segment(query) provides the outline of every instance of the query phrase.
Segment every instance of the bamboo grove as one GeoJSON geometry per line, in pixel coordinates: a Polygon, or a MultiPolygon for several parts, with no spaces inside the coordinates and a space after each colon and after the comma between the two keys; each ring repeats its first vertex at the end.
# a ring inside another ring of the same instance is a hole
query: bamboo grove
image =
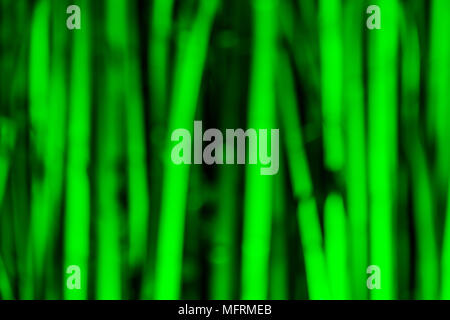
{"type": "Polygon", "coordinates": [[[450,1],[443,0],[0,0],[0,299],[450,299],[450,129],[450,1]],[[258,165],[174,165],[170,160],[171,132],[178,128],[191,128],[197,119],[210,128],[280,128],[280,167],[277,175],[259,176],[258,165]],[[67,7],[74,4],[81,8],[81,30],[67,30],[67,7]],[[377,4],[381,11],[381,30],[368,30],[366,8],[377,4]],[[81,271],[81,287],[75,290],[66,285],[68,267],[76,265],[81,271]],[[368,266],[378,266],[382,288],[368,289],[368,266]]]}

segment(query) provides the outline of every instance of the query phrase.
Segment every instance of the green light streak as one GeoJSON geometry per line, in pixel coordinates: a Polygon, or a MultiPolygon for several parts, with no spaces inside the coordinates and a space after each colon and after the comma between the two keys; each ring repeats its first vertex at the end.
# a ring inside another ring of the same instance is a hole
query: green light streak
{"type": "Polygon", "coordinates": [[[298,213],[300,233],[305,261],[307,283],[309,299],[314,300],[327,300],[331,298],[325,256],[323,250],[322,237],[320,223],[318,217],[316,202],[312,197],[299,202],[298,213]]]}
{"type": "MultiPolygon", "coordinates": [[[[50,4],[48,0],[44,0],[38,3],[33,14],[31,25],[29,75],[30,121],[34,134],[31,135],[30,139],[35,146],[38,159],[42,160],[45,154],[43,146],[46,145],[46,127],[47,123],[46,118],[46,112],[48,107],[49,89],[49,26],[50,4]]],[[[43,271],[43,258],[45,251],[45,235],[46,225],[48,222],[48,204],[44,200],[44,185],[37,173],[33,171],[31,191],[31,211],[30,234],[27,257],[26,283],[21,291],[23,298],[32,299],[36,293],[34,289],[35,279],[41,278],[43,271]]]]}
{"type": "Polygon", "coordinates": [[[120,221],[120,207],[118,201],[118,195],[120,184],[117,170],[121,154],[120,135],[121,100],[123,93],[124,81],[123,59],[126,51],[127,27],[126,22],[128,9],[126,0],[107,1],[106,12],[106,30],[109,47],[111,51],[106,73],[106,81],[105,104],[101,110],[99,121],[98,146],[98,183],[97,188],[99,196],[98,221],[98,252],[97,275],[97,299],[120,299],[122,295],[121,280],[120,221]]]}
{"type": "Polygon", "coordinates": [[[171,31],[171,26],[174,2],[173,0],[155,0],[153,4],[152,24],[151,27],[150,56],[149,60],[151,69],[150,75],[152,105],[152,118],[154,123],[161,125],[164,117],[167,104],[168,88],[168,77],[169,43],[169,38],[171,31]]]}
{"type": "Polygon", "coordinates": [[[350,292],[347,262],[348,261],[347,248],[347,225],[343,201],[341,196],[335,193],[331,193],[327,198],[325,204],[324,222],[325,228],[325,249],[326,259],[331,290],[331,298],[340,300],[350,299],[350,292]]]}
{"type": "Polygon", "coordinates": [[[319,7],[321,71],[321,82],[323,125],[323,135],[325,154],[325,164],[327,168],[334,171],[338,171],[342,169],[344,161],[343,138],[341,125],[342,119],[342,86],[343,82],[342,49],[341,24],[341,0],[319,0],[319,7]]]}
{"type": "Polygon", "coordinates": [[[448,93],[450,86],[450,22],[448,18],[448,12],[450,12],[450,2],[445,0],[433,0],[431,4],[430,53],[430,72],[428,76],[428,102],[427,106],[428,114],[428,128],[435,130],[434,134],[437,150],[437,157],[436,162],[438,174],[439,186],[445,190],[449,175],[450,157],[449,145],[450,137],[449,123],[450,115],[450,97],[448,93]]]}
{"type": "Polygon", "coordinates": [[[308,292],[310,299],[319,300],[330,298],[330,289],[327,280],[328,279],[326,263],[322,243],[322,237],[318,215],[315,200],[312,194],[312,183],[305,151],[295,93],[294,81],[288,58],[285,52],[278,56],[278,64],[277,87],[279,91],[278,97],[280,105],[281,122],[284,134],[283,135],[288,152],[287,153],[290,175],[293,185],[294,196],[299,202],[298,212],[300,236],[304,254],[308,292]]]}
{"type": "Polygon", "coordinates": [[[380,0],[373,2],[382,8],[382,29],[369,31],[369,90],[369,122],[368,141],[369,147],[368,151],[369,163],[369,194],[371,198],[370,209],[370,224],[371,256],[368,264],[380,266],[382,276],[382,288],[378,290],[371,290],[373,299],[394,299],[396,295],[394,254],[395,250],[394,227],[395,216],[394,201],[397,148],[396,144],[397,136],[396,120],[397,116],[397,73],[396,69],[397,45],[397,28],[398,2],[394,0],[380,0]]]}
{"type": "Polygon", "coordinates": [[[364,92],[363,77],[362,28],[364,22],[360,13],[364,8],[364,0],[348,1],[344,10],[343,27],[344,31],[343,40],[344,74],[343,97],[346,126],[348,131],[346,138],[347,162],[345,168],[346,178],[348,213],[349,218],[350,262],[351,277],[354,299],[367,299],[366,273],[368,254],[368,225],[367,202],[367,170],[366,147],[364,92]],[[355,19],[359,15],[361,19],[355,19]]]}
{"type": "Polygon", "coordinates": [[[90,23],[88,5],[86,0],[80,4],[83,9],[82,24],[82,29],[74,32],[71,70],[69,119],[68,126],[68,140],[66,202],[65,231],[64,268],[73,265],[79,265],[81,272],[81,290],[70,290],[64,285],[64,298],[82,300],[88,297],[89,246],[90,240],[90,192],[91,188],[87,171],[90,161],[90,138],[91,134],[90,125],[90,117],[91,94],[90,89],[91,81],[90,69],[91,65],[90,56],[90,23]]]}
{"type": "Polygon", "coordinates": [[[295,92],[293,76],[287,55],[284,52],[278,56],[278,61],[277,88],[279,92],[277,96],[279,100],[280,106],[279,110],[281,118],[281,124],[284,132],[283,137],[286,144],[288,162],[290,174],[292,180],[294,195],[299,199],[304,196],[310,196],[312,193],[312,184],[307,161],[306,154],[304,149],[302,131],[295,92]]]}
{"type": "MultiPolygon", "coordinates": [[[[155,299],[176,299],[180,298],[183,251],[184,224],[189,173],[189,167],[184,165],[177,166],[171,162],[170,151],[170,145],[168,145],[165,156],[161,211],[157,247],[155,273],[155,299]]],[[[169,120],[168,142],[173,130],[180,128],[192,128],[208,46],[212,23],[219,1],[215,0],[201,0],[198,14],[190,32],[185,34],[186,38],[180,38],[179,47],[179,55],[176,61],[172,101],[169,120]]]]}
{"type": "Polygon", "coordinates": [[[414,218],[417,237],[417,293],[419,299],[436,299],[438,292],[438,259],[436,237],[434,222],[434,218],[433,198],[429,173],[426,161],[426,156],[419,135],[419,108],[418,104],[420,91],[420,55],[419,38],[416,25],[409,25],[409,19],[404,19],[403,35],[402,40],[403,49],[402,66],[402,90],[403,98],[402,115],[409,133],[406,137],[406,145],[411,164],[412,185],[414,212],[414,218]]]}
{"type": "MultiPolygon", "coordinates": [[[[273,176],[264,176],[260,174],[260,165],[256,166],[247,166],[245,176],[246,180],[245,188],[242,250],[241,299],[266,299],[268,294],[269,255],[272,217],[272,198],[273,176]]],[[[275,94],[273,89],[274,73],[273,67],[276,57],[275,45],[276,33],[276,1],[270,0],[254,0],[252,3],[254,32],[248,117],[248,127],[258,129],[270,129],[275,127],[275,94]]]]}
{"type": "Polygon", "coordinates": [[[279,300],[288,299],[289,290],[288,257],[288,245],[285,231],[286,221],[286,195],[284,173],[282,169],[275,177],[276,177],[274,188],[275,192],[274,197],[273,232],[272,243],[271,261],[270,268],[270,290],[269,299],[279,300]]]}

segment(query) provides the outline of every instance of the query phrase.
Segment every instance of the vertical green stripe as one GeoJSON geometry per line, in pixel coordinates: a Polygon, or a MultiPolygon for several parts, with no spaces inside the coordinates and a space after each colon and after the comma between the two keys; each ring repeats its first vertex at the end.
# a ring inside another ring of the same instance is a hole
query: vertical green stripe
{"type": "MultiPolygon", "coordinates": [[[[48,0],[43,0],[38,3],[34,11],[31,26],[29,78],[29,89],[30,105],[29,109],[30,123],[33,134],[29,137],[36,151],[36,156],[38,161],[43,161],[44,152],[44,148],[46,141],[46,114],[48,110],[49,86],[49,70],[50,60],[49,53],[50,47],[49,30],[50,4],[48,0]]],[[[36,278],[41,278],[43,270],[43,257],[45,249],[45,244],[43,231],[47,222],[46,214],[49,210],[43,206],[46,204],[43,198],[43,184],[36,172],[33,172],[31,182],[31,211],[30,234],[28,246],[26,275],[24,275],[27,279],[22,290],[23,298],[32,299],[35,293],[34,286],[36,278]]]]}
{"type": "Polygon", "coordinates": [[[121,277],[120,216],[120,207],[118,201],[120,183],[117,170],[121,153],[121,139],[120,132],[122,128],[120,118],[122,114],[121,102],[124,96],[124,62],[126,46],[127,30],[126,18],[128,13],[126,0],[109,0],[106,7],[106,33],[110,52],[107,62],[105,100],[98,119],[99,126],[98,141],[98,176],[97,185],[99,197],[98,226],[97,299],[120,299],[122,295],[121,277]]]}
{"type": "Polygon", "coordinates": [[[74,31],[73,38],[73,46],[71,66],[70,93],[70,106],[68,120],[68,143],[66,201],[64,263],[64,269],[72,265],[80,266],[81,276],[81,290],[69,290],[64,282],[64,298],[69,299],[86,299],[88,292],[88,272],[90,237],[90,193],[91,187],[87,171],[90,161],[90,142],[91,132],[90,128],[91,100],[91,75],[90,70],[91,66],[90,53],[90,31],[92,27],[90,23],[88,2],[85,0],[79,4],[82,11],[82,29],[74,31]]]}
{"type": "Polygon", "coordinates": [[[447,16],[450,11],[450,2],[446,0],[432,0],[431,5],[430,54],[428,84],[428,100],[427,111],[429,123],[429,128],[435,129],[435,139],[437,150],[437,156],[436,161],[438,177],[439,187],[445,189],[448,182],[450,159],[449,143],[450,137],[449,123],[450,115],[450,97],[448,93],[450,86],[450,21],[447,16]]]}
{"type": "Polygon", "coordinates": [[[365,22],[361,13],[365,12],[364,1],[360,0],[346,1],[343,20],[344,28],[344,78],[343,95],[345,111],[345,120],[347,131],[346,138],[347,162],[345,167],[346,179],[348,214],[349,218],[350,264],[351,279],[353,286],[353,297],[359,299],[367,298],[366,273],[368,254],[368,224],[367,201],[367,174],[365,112],[364,99],[362,37],[365,22]]]}
{"type": "Polygon", "coordinates": [[[343,200],[341,196],[335,193],[331,193],[326,199],[325,204],[324,220],[325,230],[325,245],[326,261],[328,269],[328,273],[331,290],[331,297],[334,299],[350,299],[350,292],[347,261],[348,263],[347,246],[347,224],[344,207],[343,200]]]}
{"type": "MultiPolygon", "coordinates": [[[[177,166],[170,161],[170,143],[164,155],[164,174],[162,190],[162,199],[156,258],[155,299],[180,299],[185,211],[188,188],[189,167],[185,165],[177,166]]],[[[201,0],[198,14],[190,32],[180,39],[178,55],[174,75],[171,107],[169,119],[169,131],[167,137],[169,142],[173,130],[180,128],[192,129],[194,118],[209,41],[213,19],[218,5],[218,0],[201,0]]]]}
{"type": "Polygon", "coordinates": [[[331,298],[330,290],[328,280],[329,279],[326,265],[326,261],[323,248],[322,234],[315,200],[312,197],[299,202],[298,212],[300,233],[304,256],[305,262],[308,293],[309,298],[313,300],[327,300],[331,298]]]}
{"type": "Polygon", "coordinates": [[[319,7],[320,47],[322,107],[323,121],[323,139],[325,155],[325,166],[329,169],[335,171],[341,170],[344,162],[342,123],[342,96],[343,74],[342,58],[343,58],[341,25],[342,25],[341,0],[319,0],[319,7]]]}
{"type": "MultiPolygon", "coordinates": [[[[269,257],[272,214],[272,198],[273,176],[263,176],[260,172],[260,166],[247,165],[245,178],[244,219],[242,247],[242,299],[266,299],[268,294],[268,283],[269,257]]],[[[254,33],[248,117],[248,128],[271,130],[275,125],[275,94],[273,89],[274,77],[274,66],[276,55],[275,47],[276,41],[276,0],[253,0],[252,5],[254,33]]]]}
{"type": "Polygon", "coordinates": [[[397,28],[398,2],[394,0],[381,0],[373,2],[382,8],[382,30],[369,30],[369,63],[368,67],[369,79],[369,125],[369,194],[371,198],[370,211],[370,224],[371,256],[369,264],[379,266],[381,270],[382,284],[381,290],[371,290],[372,297],[376,299],[392,299],[396,298],[394,247],[395,242],[394,233],[395,210],[394,203],[397,144],[397,131],[396,127],[397,111],[397,43],[398,35],[397,28]]]}

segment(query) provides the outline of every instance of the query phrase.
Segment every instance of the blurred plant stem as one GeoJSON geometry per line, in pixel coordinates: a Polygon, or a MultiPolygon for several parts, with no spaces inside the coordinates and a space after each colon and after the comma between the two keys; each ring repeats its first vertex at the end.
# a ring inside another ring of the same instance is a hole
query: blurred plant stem
{"type": "MultiPolygon", "coordinates": [[[[156,252],[155,279],[154,299],[176,299],[180,298],[184,234],[184,225],[189,175],[189,166],[177,166],[170,161],[170,144],[168,144],[165,155],[164,174],[162,189],[162,200],[156,252]]],[[[171,141],[170,137],[173,131],[178,128],[191,128],[193,124],[199,93],[212,25],[219,2],[218,0],[201,0],[199,9],[191,30],[178,39],[178,55],[175,61],[171,107],[169,115],[167,141],[171,141]]]]}
{"type": "Polygon", "coordinates": [[[382,290],[371,290],[373,299],[395,299],[396,295],[395,272],[396,268],[395,255],[395,236],[394,232],[396,215],[395,193],[396,189],[397,152],[397,53],[399,4],[397,0],[378,0],[373,3],[383,8],[383,28],[369,33],[368,64],[368,125],[369,195],[371,199],[370,208],[370,229],[371,253],[369,264],[378,266],[382,272],[383,282],[382,290]]]}
{"type": "MultiPolygon", "coordinates": [[[[64,269],[72,265],[78,265],[81,270],[81,283],[87,284],[90,279],[88,276],[89,268],[90,246],[91,194],[91,186],[88,175],[88,169],[91,160],[90,151],[91,127],[90,129],[91,113],[91,33],[90,10],[85,10],[83,14],[82,29],[75,32],[73,39],[73,49],[71,65],[70,95],[68,133],[67,166],[65,232],[64,269]]],[[[71,290],[64,286],[64,298],[69,299],[75,299],[79,300],[88,298],[88,288],[85,284],[80,290],[71,290]]],[[[84,0],[81,5],[85,8],[89,6],[88,1],[84,0]]]]}

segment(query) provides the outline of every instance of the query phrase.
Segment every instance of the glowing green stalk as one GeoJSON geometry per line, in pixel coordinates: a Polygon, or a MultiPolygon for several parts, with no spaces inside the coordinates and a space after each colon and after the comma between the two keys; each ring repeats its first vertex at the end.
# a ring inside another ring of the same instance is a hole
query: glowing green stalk
{"type": "Polygon", "coordinates": [[[328,169],[336,171],[341,170],[344,162],[343,145],[343,141],[341,125],[342,111],[342,43],[340,25],[341,27],[341,4],[340,0],[319,0],[319,7],[320,35],[321,72],[322,111],[323,115],[323,134],[325,154],[325,164],[328,169]]]}
{"type": "MultiPolygon", "coordinates": [[[[178,299],[180,295],[183,246],[184,226],[189,173],[189,167],[185,165],[177,166],[171,162],[170,151],[170,143],[165,154],[164,173],[162,192],[162,199],[156,258],[155,299],[178,299]]],[[[179,49],[174,75],[174,82],[172,100],[169,121],[169,129],[167,137],[169,141],[173,130],[180,128],[192,128],[208,46],[212,23],[219,1],[215,0],[201,0],[198,14],[190,32],[186,34],[186,38],[180,38],[179,49]]]]}
{"type": "Polygon", "coordinates": [[[107,38],[113,59],[108,60],[106,75],[106,88],[104,104],[101,109],[99,120],[98,147],[98,165],[97,188],[99,197],[98,220],[98,252],[97,275],[97,299],[121,299],[121,283],[120,216],[120,210],[118,199],[120,184],[117,169],[121,152],[120,133],[121,100],[124,94],[123,89],[125,85],[124,79],[123,60],[125,56],[127,33],[126,19],[128,11],[127,0],[107,1],[106,12],[106,30],[107,38]]]}
{"type": "Polygon", "coordinates": [[[153,4],[153,9],[151,30],[150,53],[150,80],[152,93],[151,97],[152,101],[152,116],[154,123],[161,125],[167,105],[168,68],[169,50],[169,38],[171,30],[171,25],[174,1],[172,0],[155,0],[153,4]]]}
{"type": "Polygon", "coordinates": [[[325,250],[332,298],[341,300],[350,298],[350,293],[347,262],[348,261],[347,250],[347,224],[342,196],[332,193],[327,198],[325,204],[324,222],[325,226],[325,250]]]}
{"type": "Polygon", "coordinates": [[[369,30],[369,86],[369,117],[368,148],[369,164],[369,191],[371,199],[370,210],[371,217],[370,224],[371,256],[369,264],[380,266],[383,281],[381,290],[372,290],[372,298],[391,299],[396,297],[394,249],[395,242],[394,235],[394,223],[395,219],[394,198],[396,181],[395,176],[396,169],[397,147],[396,143],[397,139],[397,74],[396,70],[397,42],[397,28],[398,0],[380,0],[374,2],[382,8],[382,30],[369,30]]]}
{"type": "Polygon", "coordinates": [[[68,129],[67,181],[66,192],[65,238],[64,261],[64,269],[72,265],[80,266],[81,276],[81,290],[69,290],[64,282],[64,298],[69,299],[87,299],[88,285],[90,229],[90,192],[91,188],[87,171],[90,161],[90,140],[91,134],[90,125],[91,99],[90,84],[90,69],[91,65],[90,56],[90,31],[92,27],[89,17],[88,2],[85,0],[80,4],[83,11],[82,22],[82,29],[74,32],[71,69],[70,103],[68,129]]]}
{"type": "Polygon", "coordinates": [[[331,298],[329,286],[327,279],[328,277],[326,265],[326,261],[323,250],[323,246],[320,222],[318,218],[317,206],[314,198],[309,198],[299,202],[298,212],[301,240],[303,248],[305,263],[309,298],[313,300],[326,300],[331,298]]]}
{"type": "Polygon", "coordinates": [[[322,234],[315,200],[312,193],[312,183],[306,156],[303,144],[303,139],[295,93],[294,81],[292,72],[287,55],[284,53],[278,56],[277,88],[279,92],[281,122],[287,149],[287,153],[290,175],[293,185],[295,198],[299,201],[298,212],[299,228],[306,269],[306,275],[309,298],[317,300],[330,298],[330,289],[327,281],[328,277],[325,258],[322,243],[322,234]]]}
{"type": "MultiPolygon", "coordinates": [[[[37,152],[36,157],[43,162],[45,152],[44,147],[47,141],[46,130],[47,121],[46,118],[46,112],[48,108],[49,88],[49,24],[50,6],[48,0],[44,0],[39,2],[35,8],[31,24],[31,32],[29,76],[29,91],[30,103],[29,112],[31,129],[34,134],[30,138],[35,147],[37,152]]],[[[43,269],[43,258],[45,251],[45,232],[48,221],[48,208],[43,196],[44,189],[44,185],[36,173],[33,173],[31,191],[31,211],[30,234],[27,257],[27,270],[24,276],[27,280],[22,291],[23,297],[29,299],[33,298],[35,293],[34,289],[35,277],[39,279],[42,277],[43,269]]]]}
{"type": "Polygon", "coordinates": [[[354,298],[361,299],[367,298],[366,273],[368,253],[367,190],[365,130],[365,121],[363,75],[362,36],[362,26],[364,22],[360,13],[364,6],[364,0],[347,1],[344,11],[343,23],[344,27],[344,80],[343,95],[347,129],[347,165],[345,169],[346,175],[347,197],[349,221],[350,259],[351,280],[353,285],[354,298]]]}
{"type": "MultiPolygon", "coordinates": [[[[242,256],[242,299],[266,299],[268,294],[268,281],[270,240],[272,217],[272,196],[273,176],[264,176],[260,174],[260,167],[249,165],[246,169],[246,182],[245,187],[242,256]]],[[[272,129],[275,125],[275,94],[273,89],[274,77],[274,64],[276,57],[275,45],[276,41],[276,0],[254,0],[252,4],[253,14],[254,36],[248,117],[248,128],[272,129]]]]}
{"type": "Polygon", "coordinates": [[[289,280],[288,267],[288,244],[285,230],[286,226],[286,196],[284,172],[281,167],[279,172],[276,176],[274,188],[275,192],[274,197],[273,231],[270,277],[270,290],[269,299],[281,300],[288,299],[289,290],[288,289],[289,280]]]}
{"type": "Polygon", "coordinates": [[[437,166],[439,187],[444,189],[448,181],[450,158],[449,144],[450,138],[449,122],[450,116],[450,96],[448,92],[450,85],[450,22],[448,18],[448,12],[450,12],[450,2],[445,0],[433,0],[431,4],[431,20],[430,37],[431,41],[430,48],[430,72],[428,76],[428,89],[429,93],[427,106],[428,122],[428,129],[435,129],[433,137],[436,139],[437,155],[437,166]]]}

